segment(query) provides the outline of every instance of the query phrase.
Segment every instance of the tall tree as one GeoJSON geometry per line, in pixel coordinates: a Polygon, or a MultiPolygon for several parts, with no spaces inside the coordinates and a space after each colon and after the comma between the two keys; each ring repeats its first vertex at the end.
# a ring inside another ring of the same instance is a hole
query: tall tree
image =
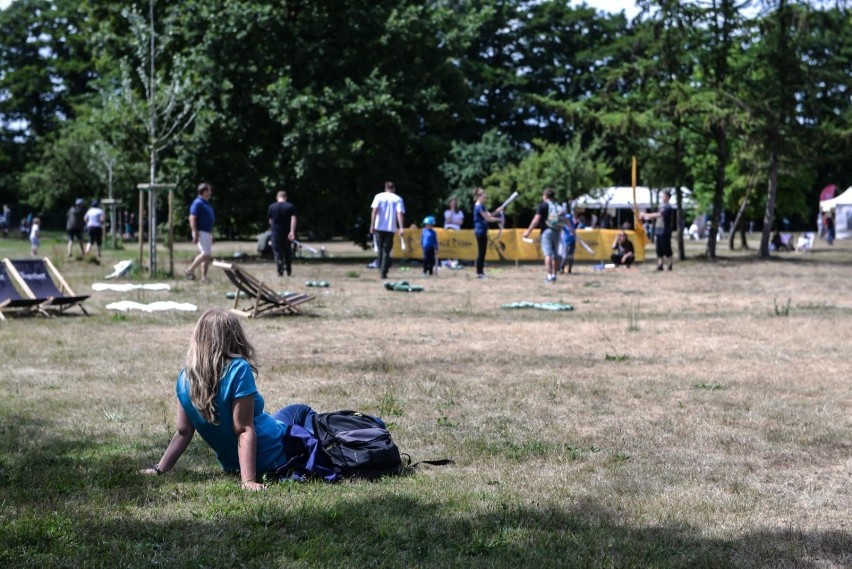
{"type": "Polygon", "coordinates": [[[758,35],[746,61],[750,71],[746,76],[746,91],[744,99],[750,110],[754,121],[754,134],[761,143],[767,160],[767,189],[759,256],[765,258],[769,256],[770,235],[774,226],[779,187],[779,174],[784,156],[793,154],[806,155],[806,150],[795,142],[799,129],[796,119],[796,98],[804,83],[803,67],[804,63],[798,50],[801,26],[807,21],[807,6],[802,3],[796,4],[783,0],[775,2],[765,2],[765,9],[755,22],[755,31],[758,35]]]}
{"type": "Polygon", "coordinates": [[[17,194],[19,173],[38,155],[37,144],[75,116],[74,105],[92,93],[91,53],[87,42],[85,17],[77,8],[75,0],[18,0],[0,12],[0,92],[0,126],[7,134],[0,139],[0,156],[4,156],[13,170],[0,177],[0,193],[8,199],[17,194]]]}

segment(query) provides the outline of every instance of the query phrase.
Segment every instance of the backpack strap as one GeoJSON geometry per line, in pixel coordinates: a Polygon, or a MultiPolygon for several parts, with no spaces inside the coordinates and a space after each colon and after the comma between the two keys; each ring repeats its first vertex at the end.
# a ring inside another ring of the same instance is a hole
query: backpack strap
{"type": "Polygon", "coordinates": [[[426,460],[422,460],[412,464],[412,460],[410,455],[406,453],[401,453],[401,457],[405,457],[403,459],[404,464],[403,467],[404,470],[414,469],[421,464],[426,464],[434,466],[441,466],[450,465],[456,463],[451,459],[444,459],[426,460]]]}

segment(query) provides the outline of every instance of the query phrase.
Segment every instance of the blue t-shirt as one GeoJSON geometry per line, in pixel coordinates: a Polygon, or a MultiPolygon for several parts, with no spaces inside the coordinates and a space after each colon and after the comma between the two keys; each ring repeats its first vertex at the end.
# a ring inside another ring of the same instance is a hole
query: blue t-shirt
{"type": "Polygon", "coordinates": [[[483,205],[477,203],[474,207],[473,215],[474,221],[474,231],[476,235],[480,235],[487,234],[488,228],[488,223],[482,214],[485,209],[483,205]]]}
{"type": "Polygon", "coordinates": [[[576,230],[577,226],[573,217],[570,213],[564,216],[565,220],[565,224],[563,225],[561,239],[562,243],[566,245],[570,245],[576,243],[576,238],[575,233],[570,230],[572,229],[576,230]]]}
{"type": "Polygon", "coordinates": [[[239,473],[238,440],[233,428],[233,417],[232,406],[235,399],[252,395],[254,399],[254,426],[257,437],[256,467],[258,473],[265,473],[276,469],[286,462],[283,437],[287,427],[264,411],[264,400],[257,389],[253,372],[247,361],[241,358],[235,358],[230,363],[221,380],[215,404],[219,425],[214,425],[206,421],[194,406],[189,393],[190,388],[184,369],[179,373],[176,386],[176,393],[179,401],[197,432],[215,452],[220,463],[225,471],[239,473]]]}
{"type": "Polygon", "coordinates": [[[196,227],[198,231],[202,231],[208,233],[212,233],[214,222],[214,214],[212,206],[207,201],[200,197],[197,197],[192,203],[190,207],[190,215],[196,216],[196,227]]]}
{"type": "Polygon", "coordinates": [[[425,228],[421,232],[421,247],[423,250],[430,249],[437,249],[437,237],[436,233],[433,229],[425,228]]]}

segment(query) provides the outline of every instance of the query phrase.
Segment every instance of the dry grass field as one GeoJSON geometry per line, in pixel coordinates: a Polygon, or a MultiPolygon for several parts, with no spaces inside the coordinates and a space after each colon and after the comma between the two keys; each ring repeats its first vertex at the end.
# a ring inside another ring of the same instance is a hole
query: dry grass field
{"type": "MultiPolygon", "coordinates": [[[[134,256],[111,251],[100,266],[81,260],[65,261],[62,243],[43,246],[78,293],[89,292],[90,317],[14,318],[0,324],[0,564],[19,567],[276,567],[786,567],[835,568],[852,566],[852,385],[848,358],[852,350],[852,242],[838,242],[831,250],[821,241],[811,254],[784,253],[766,261],[721,247],[715,263],[700,258],[702,244],[690,244],[689,259],[670,272],[653,271],[653,260],[633,270],[596,271],[588,264],[550,286],[539,264],[490,265],[487,280],[476,280],[470,268],[423,279],[417,265],[394,265],[389,278],[425,286],[421,293],[384,291],[376,271],[364,268],[370,257],[347,243],[326,243],[331,258],[296,261],[293,278],[278,279],[270,262],[245,265],[275,288],[316,293],[301,315],[244,321],[260,357],[259,385],[269,409],[304,401],[319,410],[354,408],[383,415],[399,445],[415,459],[450,457],[457,463],[379,482],[276,484],[262,494],[248,494],[220,470],[211,451],[197,438],[172,473],[151,479],[136,472],[158,459],[174,429],[174,385],[196,317],[207,307],[230,307],[224,273],[212,268],[210,284],[170,280],[171,292],[91,292],[116,260],[134,256]],[[172,300],[197,304],[199,313],[113,313],[104,305],[122,299],[146,302],[172,300]],[[516,301],[552,301],[574,305],[572,312],[500,308],[516,301]],[[305,288],[308,280],[329,280],[330,288],[305,288]]],[[[217,243],[215,253],[227,257],[254,244],[217,243]]],[[[3,256],[27,256],[23,245],[0,242],[3,256]]],[[[179,267],[192,249],[181,245],[179,267]]]]}

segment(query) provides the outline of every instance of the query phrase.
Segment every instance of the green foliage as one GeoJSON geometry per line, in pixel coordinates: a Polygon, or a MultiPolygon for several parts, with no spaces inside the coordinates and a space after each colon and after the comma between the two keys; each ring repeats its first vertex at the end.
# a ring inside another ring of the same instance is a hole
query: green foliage
{"type": "Polygon", "coordinates": [[[466,208],[472,188],[488,184],[496,201],[517,189],[522,194],[514,212],[530,209],[546,185],[556,188],[562,200],[610,184],[629,184],[631,156],[639,157],[639,183],[656,187],[690,186],[701,208],[717,217],[745,205],[745,216],[772,224],[776,215],[811,222],[817,191],[827,183],[847,184],[852,174],[852,117],[846,88],[851,70],[847,11],[838,3],[791,0],[760,3],[760,12],[747,19],[741,2],[641,0],[642,14],[636,20],[558,1],[493,0],[424,2],[412,1],[275,3],[193,0],[177,3],[140,1],[122,7],[100,0],[15,0],[0,16],[0,200],[26,201],[34,208],[51,208],[83,195],[127,197],[150,176],[178,184],[178,210],[188,205],[198,180],[213,182],[219,233],[251,235],[265,227],[264,214],[277,189],[286,188],[300,215],[300,228],[318,238],[340,233],[364,241],[371,198],[388,178],[396,182],[412,220],[440,212],[451,195],[466,208]],[[149,6],[153,7],[156,67],[151,71],[149,6]]]}
{"type": "Polygon", "coordinates": [[[507,209],[530,208],[541,201],[541,195],[544,189],[550,187],[556,191],[556,198],[558,202],[566,201],[588,192],[610,185],[611,166],[601,150],[601,141],[597,139],[584,146],[581,135],[575,135],[571,141],[565,145],[545,142],[540,140],[533,141],[535,149],[528,154],[517,164],[506,167],[486,178],[485,183],[487,187],[494,190],[494,197],[499,201],[506,198],[514,191],[519,191],[520,197],[507,209]]]}
{"type": "Polygon", "coordinates": [[[485,133],[479,141],[470,143],[453,142],[447,160],[441,166],[442,172],[448,183],[450,191],[449,197],[453,197],[457,199],[460,205],[472,203],[472,194],[474,189],[483,185],[483,180],[493,173],[514,163],[523,154],[513,147],[508,137],[500,134],[497,130],[492,129],[485,133]]]}

